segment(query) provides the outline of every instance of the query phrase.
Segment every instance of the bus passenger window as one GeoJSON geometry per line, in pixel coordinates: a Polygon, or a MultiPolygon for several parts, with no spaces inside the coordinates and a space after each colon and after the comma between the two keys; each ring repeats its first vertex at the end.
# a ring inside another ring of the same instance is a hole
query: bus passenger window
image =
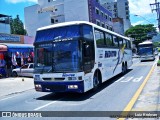
{"type": "Polygon", "coordinates": [[[118,38],[115,36],[113,36],[113,46],[115,47],[119,47],[119,45],[118,38]]]}
{"type": "Polygon", "coordinates": [[[126,43],[126,48],[131,49],[131,45],[130,41],[127,40],[126,43]]]}
{"type": "Polygon", "coordinates": [[[106,33],[105,32],[105,36],[106,40],[105,38],[106,44],[106,45],[110,47],[111,45],[112,47],[112,36],[110,34],[106,33]]]}
{"type": "Polygon", "coordinates": [[[131,43],[132,42],[128,41],[129,47],[130,50],[131,48],[131,43]]]}
{"type": "Polygon", "coordinates": [[[103,32],[96,30],[95,31],[95,38],[97,46],[98,47],[104,46],[105,45],[104,40],[104,36],[103,32]]]}
{"type": "Polygon", "coordinates": [[[125,47],[123,45],[123,39],[122,38],[118,38],[119,42],[119,47],[121,48],[125,47]]]}
{"type": "Polygon", "coordinates": [[[124,45],[126,49],[127,48],[126,44],[126,40],[124,38],[123,40],[123,47],[124,45]]]}

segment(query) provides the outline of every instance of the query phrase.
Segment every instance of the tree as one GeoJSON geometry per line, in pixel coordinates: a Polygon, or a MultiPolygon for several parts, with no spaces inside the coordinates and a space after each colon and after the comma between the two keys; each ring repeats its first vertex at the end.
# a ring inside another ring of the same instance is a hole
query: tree
{"type": "Polygon", "coordinates": [[[153,24],[148,24],[146,25],[137,25],[132,27],[125,32],[126,37],[127,36],[135,39],[134,44],[136,44],[137,47],[138,43],[142,42],[149,39],[152,39],[153,35],[155,35],[156,32],[157,34],[156,29],[153,24]]]}
{"type": "Polygon", "coordinates": [[[13,18],[10,19],[11,33],[12,34],[25,35],[27,34],[26,30],[24,28],[23,22],[19,19],[19,15],[17,15],[16,18],[12,19],[13,18]]]}

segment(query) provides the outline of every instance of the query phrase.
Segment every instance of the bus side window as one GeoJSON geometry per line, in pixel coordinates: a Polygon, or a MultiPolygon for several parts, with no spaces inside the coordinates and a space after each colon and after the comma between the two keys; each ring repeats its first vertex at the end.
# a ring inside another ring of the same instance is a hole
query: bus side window
{"type": "Polygon", "coordinates": [[[95,31],[95,38],[97,46],[97,47],[101,47],[105,45],[104,40],[104,33],[100,31],[96,30],[95,31]]]}
{"type": "Polygon", "coordinates": [[[123,39],[122,38],[118,38],[119,42],[119,47],[122,48],[123,46],[123,39]]]}
{"type": "Polygon", "coordinates": [[[129,47],[130,50],[131,48],[131,43],[132,42],[128,41],[129,47]]]}
{"type": "Polygon", "coordinates": [[[126,48],[129,49],[131,48],[131,44],[130,41],[126,40],[126,48]]]}
{"type": "Polygon", "coordinates": [[[113,46],[115,47],[119,47],[119,42],[117,37],[115,36],[113,36],[113,46]]]}
{"type": "Polygon", "coordinates": [[[93,37],[93,31],[91,26],[83,25],[83,37],[86,39],[91,40],[95,39],[93,37]]]}
{"type": "Polygon", "coordinates": [[[105,41],[107,46],[110,47],[112,46],[112,36],[110,34],[106,33],[105,34],[105,41]]]}
{"type": "Polygon", "coordinates": [[[124,45],[126,49],[127,48],[126,44],[126,40],[124,38],[123,40],[123,47],[124,45]]]}

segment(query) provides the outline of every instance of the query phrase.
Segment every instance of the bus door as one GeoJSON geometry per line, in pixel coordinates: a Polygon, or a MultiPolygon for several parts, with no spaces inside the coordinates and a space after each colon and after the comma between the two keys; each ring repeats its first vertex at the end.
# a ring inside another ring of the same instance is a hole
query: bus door
{"type": "Polygon", "coordinates": [[[83,27],[83,39],[82,46],[83,62],[83,66],[84,66],[83,68],[85,73],[87,73],[91,72],[92,68],[93,70],[95,59],[95,54],[94,43],[93,30],[91,26],[85,25],[83,27]]]}

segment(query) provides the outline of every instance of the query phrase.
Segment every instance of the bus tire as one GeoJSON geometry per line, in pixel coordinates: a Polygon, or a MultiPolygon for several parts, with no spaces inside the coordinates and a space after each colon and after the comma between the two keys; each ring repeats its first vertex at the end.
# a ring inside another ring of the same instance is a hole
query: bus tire
{"type": "Polygon", "coordinates": [[[93,78],[93,91],[97,90],[97,89],[99,86],[101,82],[101,75],[100,71],[96,70],[96,71],[93,78]]]}

